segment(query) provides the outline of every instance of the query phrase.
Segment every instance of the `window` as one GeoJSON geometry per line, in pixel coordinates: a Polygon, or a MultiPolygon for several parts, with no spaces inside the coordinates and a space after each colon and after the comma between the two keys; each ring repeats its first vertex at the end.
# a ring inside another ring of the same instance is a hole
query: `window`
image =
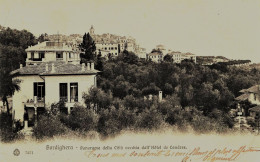
{"type": "Polygon", "coordinates": [[[60,101],[67,102],[68,100],[67,84],[68,83],[60,83],[59,87],[60,85],[60,91],[59,89],[60,95],[60,101]]]}
{"type": "Polygon", "coordinates": [[[71,58],[71,53],[69,53],[69,58],[71,58]]]}
{"type": "Polygon", "coordinates": [[[63,58],[63,52],[56,52],[56,58],[63,58]]]}
{"type": "Polygon", "coordinates": [[[113,46],[112,48],[111,46],[111,50],[114,50],[113,46]]]}
{"type": "Polygon", "coordinates": [[[70,83],[70,102],[78,102],[78,83],[70,83]]]}
{"type": "Polygon", "coordinates": [[[115,47],[115,50],[117,50],[117,47],[115,47]]]}
{"type": "Polygon", "coordinates": [[[43,82],[34,82],[34,96],[37,96],[37,101],[43,101],[45,94],[45,83],[43,82]]]}
{"type": "Polygon", "coordinates": [[[34,59],[34,52],[31,52],[31,59],[34,59]]]}
{"type": "Polygon", "coordinates": [[[105,47],[105,50],[107,50],[107,47],[105,47]]]}
{"type": "Polygon", "coordinates": [[[45,58],[45,52],[39,52],[39,57],[40,59],[45,58]]]}

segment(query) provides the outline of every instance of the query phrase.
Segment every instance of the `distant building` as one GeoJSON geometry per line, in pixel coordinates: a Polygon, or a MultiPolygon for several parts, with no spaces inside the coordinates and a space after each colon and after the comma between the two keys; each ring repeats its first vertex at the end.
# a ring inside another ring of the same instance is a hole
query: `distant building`
{"type": "Polygon", "coordinates": [[[118,56],[119,52],[119,45],[117,43],[107,42],[97,42],[96,45],[96,54],[101,54],[103,58],[104,57],[113,57],[118,56]]]}
{"type": "Polygon", "coordinates": [[[157,63],[160,63],[163,59],[163,54],[159,52],[155,52],[147,54],[147,59],[157,63]]]}
{"type": "Polygon", "coordinates": [[[80,59],[79,52],[66,45],[62,42],[57,42],[45,41],[47,42],[38,43],[37,45],[28,47],[25,51],[26,51],[27,55],[26,64],[28,65],[39,64],[44,62],[55,61],[63,61],[68,62],[79,63],[80,61],[80,59]]]}
{"type": "Polygon", "coordinates": [[[146,56],[145,48],[142,48],[138,45],[137,44],[135,39],[131,37],[120,36],[108,33],[100,35],[94,33],[95,30],[93,26],[92,25],[89,32],[96,44],[96,54],[100,54],[104,57],[111,56],[115,57],[119,55],[118,54],[124,52],[122,51],[126,50],[130,52],[133,52],[138,56],[144,57],[144,52],[146,56]]]}
{"type": "Polygon", "coordinates": [[[251,103],[252,104],[260,105],[260,85],[257,85],[253,86],[247,89],[243,89],[240,91],[239,92],[243,94],[235,98],[235,100],[240,101],[247,101],[251,103]]]}
{"type": "Polygon", "coordinates": [[[192,60],[195,64],[196,62],[196,55],[191,53],[184,53],[178,52],[172,51],[174,52],[167,53],[172,56],[174,62],[176,63],[180,63],[184,60],[186,59],[187,60],[192,60]]]}
{"type": "Polygon", "coordinates": [[[247,89],[243,89],[240,91],[239,92],[243,94],[239,96],[234,99],[239,103],[244,103],[248,102],[255,107],[249,108],[247,114],[248,112],[250,116],[254,118],[257,116],[259,117],[260,113],[260,85],[256,85],[247,89]]]}

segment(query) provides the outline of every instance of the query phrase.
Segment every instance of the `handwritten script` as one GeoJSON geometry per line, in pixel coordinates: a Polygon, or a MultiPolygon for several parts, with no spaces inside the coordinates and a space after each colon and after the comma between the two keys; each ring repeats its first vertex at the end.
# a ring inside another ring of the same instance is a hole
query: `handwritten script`
{"type": "Polygon", "coordinates": [[[219,161],[236,161],[239,157],[242,154],[255,152],[259,152],[260,148],[256,147],[252,147],[242,146],[238,148],[234,149],[235,148],[231,149],[226,147],[221,149],[203,150],[199,147],[197,147],[193,149],[173,150],[166,146],[162,147],[157,147],[161,149],[153,149],[127,150],[121,149],[120,151],[116,150],[111,150],[106,152],[99,150],[95,150],[86,151],[84,155],[89,158],[119,158],[140,157],[173,157],[171,158],[177,157],[181,158],[183,162],[189,161],[193,159],[193,160],[208,161],[212,162],[219,161]]]}

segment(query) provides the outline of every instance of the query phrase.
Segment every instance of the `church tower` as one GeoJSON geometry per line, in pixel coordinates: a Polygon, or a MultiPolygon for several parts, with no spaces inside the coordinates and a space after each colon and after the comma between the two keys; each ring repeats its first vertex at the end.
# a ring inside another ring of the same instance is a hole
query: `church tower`
{"type": "Polygon", "coordinates": [[[94,29],[92,24],[90,30],[90,35],[94,35],[94,29]]]}

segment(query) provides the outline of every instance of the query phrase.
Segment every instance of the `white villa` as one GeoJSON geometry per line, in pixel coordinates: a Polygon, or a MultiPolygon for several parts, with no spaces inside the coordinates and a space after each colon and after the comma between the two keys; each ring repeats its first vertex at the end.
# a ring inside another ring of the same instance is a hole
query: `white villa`
{"type": "Polygon", "coordinates": [[[16,91],[13,96],[13,110],[12,108],[13,119],[18,120],[26,127],[34,124],[35,117],[39,114],[50,108],[51,104],[63,101],[65,105],[64,109],[68,115],[76,103],[84,106],[84,102],[82,98],[83,94],[88,91],[91,86],[96,86],[96,76],[99,71],[94,69],[94,63],[80,64],[79,55],[61,43],[55,42],[43,42],[43,43],[30,47],[26,50],[28,55],[25,68],[21,65],[19,69],[13,71],[12,73],[17,73],[19,77],[15,78],[20,80],[20,91],[16,91]]]}
{"type": "Polygon", "coordinates": [[[241,95],[235,98],[235,100],[239,102],[239,103],[247,101],[252,104],[255,105],[255,106],[249,109],[249,113],[251,117],[257,117],[255,116],[260,115],[260,85],[255,85],[247,89],[243,89],[238,92],[242,93],[241,95]]]}
{"type": "Polygon", "coordinates": [[[47,42],[38,43],[37,45],[28,47],[25,51],[27,52],[27,54],[26,65],[30,65],[37,64],[44,62],[55,61],[62,61],[76,63],[76,64],[80,62],[80,59],[79,52],[73,50],[72,47],[70,47],[61,42],[57,42],[45,41],[47,42]]]}
{"type": "Polygon", "coordinates": [[[147,54],[147,60],[150,60],[154,62],[159,63],[163,60],[163,54],[158,52],[155,52],[147,54]]]}

